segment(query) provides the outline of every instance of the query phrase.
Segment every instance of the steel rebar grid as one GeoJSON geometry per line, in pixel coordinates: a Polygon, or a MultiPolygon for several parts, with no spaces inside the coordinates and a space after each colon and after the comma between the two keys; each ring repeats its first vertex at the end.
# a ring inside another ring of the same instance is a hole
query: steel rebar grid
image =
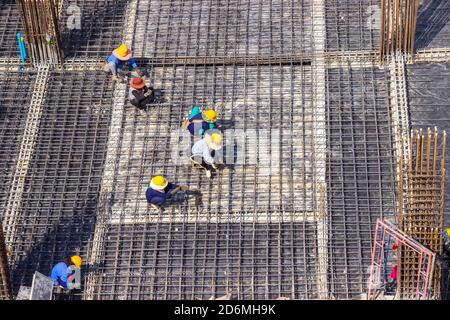
{"type": "Polygon", "coordinates": [[[328,151],[327,164],[329,234],[330,293],[336,298],[355,298],[365,292],[368,276],[367,269],[370,264],[370,251],[373,241],[372,236],[376,218],[392,216],[395,206],[395,161],[391,119],[388,101],[387,75],[385,71],[365,68],[355,69],[343,67],[339,69],[327,69],[327,147],[328,151]]]}
{"type": "Polygon", "coordinates": [[[86,0],[80,1],[72,0],[64,1],[62,18],[58,21],[62,35],[62,44],[65,57],[65,61],[69,61],[80,58],[95,57],[105,60],[112,50],[120,44],[124,30],[126,7],[129,0],[86,0]],[[81,15],[80,20],[80,29],[76,26],[69,26],[69,22],[74,16],[75,11],[68,10],[71,8],[78,8],[81,15]]]}
{"type": "Polygon", "coordinates": [[[376,50],[379,48],[380,20],[380,0],[325,0],[326,11],[327,51],[353,51],[360,52],[363,50],[376,50]]]}
{"type": "Polygon", "coordinates": [[[15,217],[16,230],[11,246],[15,249],[11,258],[12,267],[11,271],[15,293],[21,285],[30,285],[35,270],[47,275],[55,261],[60,261],[72,254],[79,253],[82,257],[87,257],[96,217],[98,196],[109,124],[109,107],[111,103],[112,85],[105,75],[96,72],[80,73],[61,73],[55,72],[51,74],[47,90],[34,152],[24,183],[20,215],[15,217]]]}
{"type": "Polygon", "coordinates": [[[35,73],[20,74],[11,70],[7,73],[0,73],[0,106],[1,110],[0,125],[0,209],[0,217],[3,218],[4,210],[7,201],[12,178],[17,159],[20,151],[21,140],[23,136],[28,112],[33,90],[28,89],[33,87],[36,77],[35,73]]]}
{"type": "Polygon", "coordinates": [[[277,54],[290,54],[311,51],[311,0],[279,0],[268,2],[260,1],[253,3],[249,0],[232,0],[172,1],[138,0],[138,17],[136,30],[145,30],[136,40],[136,56],[155,57],[159,56],[172,57],[180,55],[209,56],[240,56],[257,55],[261,56],[277,54]]]}
{"type": "Polygon", "coordinates": [[[21,26],[19,13],[16,5],[14,0],[3,0],[0,9],[0,57],[4,58],[5,57],[19,56],[19,49],[17,37],[16,33],[22,30],[21,26]]]}
{"type": "MultiPolygon", "coordinates": [[[[293,214],[292,202],[297,197],[297,207],[305,209],[297,214],[308,224],[306,213],[312,207],[306,200],[311,197],[303,187],[295,187],[290,184],[308,185],[310,180],[293,182],[289,178],[291,169],[303,176],[301,167],[291,164],[293,160],[302,163],[309,147],[305,143],[293,142],[294,137],[307,138],[310,133],[305,134],[308,127],[296,129],[289,127],[285,139],[286,147],[280,146],[282,150],[297,150],[293,145],[301,146],[291,159],[282,157],[280,164],[284,173],[287,190],[291,193],[298,189],[301,193],[287,201],[280,207],[281,187],[284,178],[270,177],[263,167],[258,168],[254,165],[235,165],[235,172],[226,170],[216,178],[220,180],[216,185],[202,179],[201,174],[188,166],[171,164],[171,149],[162,152],[158,146],[163,145],[174,145],[170,141],[170,132],[179,128],[183,116],[191,108],[192,97],[202,97],[205,102],[213,101],[225,122],[232,120],[234,128],[250,130],[256,128],[271,130],[271,121],[276,121],[284,113],[283,120],[305,121],[306,126],[311,121],[307,106],[309,85],[301,82],[293,83],[301,78],[292,78],[290,68],[307,81],[308,70],[302,72],[303,66],[289,66],[255,67],[220,66],[214,67],[165,67],[152,69],[152,76],[157,74],[160,79],[155,86],[164,88],[170,103],[156,106],[152,113],[143,118],[133,107],[126,106],[124,117],[122,142],[114,193],[112,199],[111,217],[116,229],[128,230],[130,224],[139,222],[157,224],[160,228],[185,221],[186,227],[211,223],[206,238],[214,238],[216,229],[223,225],[247,223],[265,221],[270,225],[278,224],[292,216],[292,224],[299,220],[293,214]],[[192,200],[169,207],[164,215],[158,216],[150,214],[144,199],[145,189],[151,176],[160,172],[182,184],[188,184],[193,188],[203,190],[203,204],[198,212],[192,200]],[[269,83],[281,85],[286,101],[276,102],[272,95],[269,83]],[[249,91],[250,79],[260,79],[261,84],[256,83],[256,87],[249,91]],[[271,112],[269,101],[280,106],[271,112]],[[299,94],[288,93],[294,86],[299,94]],[[253,199],[255,206],[244,199],[253,199]],[[240,188],[246,186],[251,187],[248,191],[240,188]],[[239,188],[233,191],[231,185],[239,188]],[[261,107],[257,110],[255,103],[261,107]],[[279,212],[280,208],[286,212],[279,212]],[[257,89],[263,84],[263,88],[257,89]]],[[[110,290],[115,298],[119,295],[115,289],[109,289],[111,280],[106,279],[105,287],[97,289],[99,295],[110,290]]],[[[285,289],[278,291],[293,298],[302,292],[287,293],[285,289]]],[[[131,286],[137,286],[131,277],[124,281],[131,286]]],[[[166,297],[172,296],[174,288],[166,290],[166,297]]],[[[142,288],[137,290],[148,295],[148,291],[142,288]]],[[[116,270],[117,267],[109,265],[107,269],[116,270]]],[[[121,256],[126,253],[119,249],[117,253],[121,256]]],[[[252,148],[252,144],[246,143],[245,148],[252,148]]],[[[277,285],[284,287],[285,279],[277,285]]],[[[245,162],[251,161],[248,157],[245,162]]]]}
{"type": "MultiPolygon", "coordinates": [[[[177,291],[174,289],[178,284],[178,288],[180,288],[180,282],[176,283],[176,281],[169,276],[173,285],[169,285],[165,288],[163,284],[159,285],[152,284],[151,290],[146,286],[138,286],[136,289],[136,283],[141,281],[139,274],[141,269],[145,275],[145,271],[149,269],[145,264],[146,263],[150,264],[154,268],[156,268],[162,264],[152,264],[145,255],[146,249],[145,245],[139,244],[140,238],[136,246],[141,255],[137,254],[138,258],[143,257],[144,261],[144,265],[139,265],[140,261],[137,262],[138,267],[136,267],[139,271],[131,277],[126,278],[126,276],[124,273],[120,273],[121,277],[115,281],[114,288],[110,290],[110,296],[120,297],[126,296],[126,293],[129,293],[129,296],[138,297],[148,297],[146,292],[150,291],[152,296],[157,297],[156,288],[164,288],[158,293],[163,297],[167,297],[173,294],[175,296],[180,296],[181,289],[177,291]],[[124,285],[120,284],[124,282],[124,285]],[[125,286],[127,289],[123,289],[125,286]]],[[[193,233],[197,236],[196,241],[194,241],[194,245],[201,244],[204,238],[206,243],[206,236],[212,235],[212,238],[218,237],[218,239],[222,239],[224,233],[220,232],[222,224],[218,223],[217,214],[213,212],[214,213],[208,213],[209,217],[214,220],[206,228],[209,232],[204,236],[203,228],[200,221],[193,221],[194,229],[193,233]]],[[[206,278],[198,279],[197,283],[202,283],[208,282],[207,285],[203,285],[202,289],[200,291],[204,292],[205,298],[211,292],[226,292],[222,289],[216,289],[219,291],[214,291],[214,288],[228,288],[230,287],[229,283],[231,278],[225,278],[219,277],[220,271],[212,271],[212,273],[208,273],[208,271],[205,271],[204,275],[216,274],[215,283],[211,279],[208,275],[206,278]],[[225,280],[216,280],[220,278],[225,280]],[[211,289],[207,291],[206,287],[211,289]]],[[[238,296],[242,296],[250,291],[245,292],[246,282],[248,278],[248,274],[243,267],[241,272],[240,262],[241,260],[243,265],[245,261],[245,256],[238,256],[236,265],[235,269],[229,267],[225,268],[225,271],[228,272],[228,270],[239,270],[237,271],[241,276],[237,278],[240,283],[237,287],[238,296]]],[[[114,252],[108,248],[108,256],[121,257],[125,254],[125,258],[121,262],[117,262],[117,265],[124,267],[126,263],[122,262],[126,260],[129,264],[129,260],[134,258],[136,255],[134,250],[124,252],[120,250],[121,246],[120,240],[116,241],[112,241],[116,247],[116,251],[114,252]]],[[[169,252],[169,256],[174,258],[166,258],[161,260],[166,261],[178,261],[181,259],[182,262],[180,268],[170,267],[169,266],[169,270],[190,270],[190,264],[188,256],[180,258],[179,251],[175,254],[169,252]]],[[[222,259],[220,258],[215,258],[214,254],[216,254],[220,253],[222,249],[221,245],[220,247],[212,247],[209,253],[201,252],[200,256],[205,260],[202,260],[208,262],[211,260],[215,261],[211,265],[221,267],[220,262],[222,259]]],[[[188,233],[189,228],[190,224],[183,224],[182,228],[178,227],[178,225],[173,228],[172,231],[168,232],[172,240],[171,244],[172,243],[178,243],[180,238],[178,234],[180,229],[183,230],[182,233],[188,233]],[[175,229],[180,228],[177,230],[175,229]]],[[[269,283],[269,287],[277,288],[274,291],[278,293],[280,292],[284,293],[288,295],[290,290],[284,289],[280,289],[279,285],[283,281],[273,282],[271,281],[272,275],[269,276],[266,276],[264,280],[268,279],[270,280],[265,283],[269,283]]],[[[263,258],[266,254],[266,249],[260,245],[258,240],[263,238],[257,237],[251,240],[252,243],[251,246],[261,251],[263,258]]],[[[254,232],[246,232],[244,227],[244,221],[240,226],[239,232],[243,232],[239,235],[244,235],[248,238],[250,234],[255,236],[259,234],[256,230],[259,230],[257,226],[253,227],[254,232]]],[[[275,218],[280,215],[284,215],[284,213],[272,213],[270,214],[265,214],[271,219],[276,220],[279,222],[274,221],[274,225],[279,225],[281,220],[275,218]]],[[[152,236],[153,229],[150,228],[151,224],[149,225],[145,225],[143,233],[147,239],[152,236]]],[[[234,236],[227,239],[226,245],[229,251],[234,251],[233,242],[234,236]]],[[[231,230],[233,224],[229,222],[226,227],[227,233],[225,234],[233,235],[236,233],[227,230],[231,230]]],[[[246,81],[248,84],[246,90],[251,92],[253,89],[253,83],[247,79],[246,81]]],[[[259,285],[251,290],[254,294],[258,294],[258,292],[262,292],[260,288],[264,285],[259,285]]],[[[288,239],[288,242],[295,244],[296,247],[295,238],[290,236],[289,232],[285,239],[288,239]]],[[[191,298],[195,298],[195,295],[193,294],[194,290],[190,291],[184,288],[186,296],[191,296],[191,298]]],[[[136,229],[129,227],[133,230],[135,230],[132,236],[140,234],[140,225],[136,225],[136,229]]],[[[229,219],[229,221],[236,221],[235,215],[227,214],[224,219],[229,219]]],[[[164,56],[161,61],[165,63],[163,64],[169,68],[171,68],[167,65],[171,63],[170,57],[164,60],[164,56]]],[[[191,100],[182,107],[176,106],[172,109],[181,108],[185,108],[182,110],[186,110],[189,108],[191,100]]],[[[167,226],[164,222],[158,225],[160,231],[168,233],[163,228],[167,226]]],[[[160,254],[159,250],[155,250],[156,257],[163,253],[164,254],[168,252],[163,247],[160,254]]],[[[265,62],[266,65],[277,65],[276,61],[270,60],[272,61],[265,62]]],[[[244,218],[249,215],[248,212],[244,212],[244,214],[238,215],[240,219],[244,218]]],[[[266,213],[260,212],[255,215],[258,220],[266,213]]],[[[205,81],[201,80],[202,83],[195,85],[198,87],[208,87],[205,85],[205,81]]],[[[299,217],[290,213],[290,219],[293,221],[299,217]]],[[[211,69],[215,68],[217,65],[221,65],[225,63],[219,60],[218,63],[216,59],[216,64],[211,69]]],[[[293,280],[291,283],[296,279],[296,273],[295,271],[291,273],[292,279],[293,280]]],[[[163,108],[159,111],[159,114],[165,112],[167,105],[161,107],[163,108]]],[[[107,279],[104,283],[107,288],[110,284],[110,279],[107,279]]],[[[180,247],[185,249],[187,246],[186,242],[182,242],[180,247]]],[[[283,261],[279,259],[274,262],[278,266],[282,265],[280,261],[283,261]]],[[[279,235],[282,228],[278,228],[274,233],[279,235]]],[[[174,226],[176,223],[169,214],[169,218],[172,219],[171,225],[174,226]]],[[[133,110],[127,110],[128,114],[124,117],[128,116],[133,113],[133,110]]],[[[296,261],[293,255],[291,255],[292,263],[293,265],[296,261]]],[[[240,62],[244,64],[243,67],[248,67],[250,63],[240,62]]],[[[115,237],[119,235],[113,231],[111,237],[115,237]]],[[[309,283],[310,288],[314,288],[313,287],[314,280],[309,283]]],[[[258,271],[259,266],[255,266],[252,271],[258,271]]],[[[244,60],[240,57],[236,57],[235,61],[244,60]]],[[[121,230],[124,230],[128,228],[128,225],[124,225],[121,230]]],[[[271,235],[273,234],[266,230],[262,232],[271,235]]],[[[155,245],[154,243],[155,248],[158,248],[158,241],[156,241],[155,245]]],[[[198,286],[194,283],[191,287],[195,288],[198,286]]],[[[158,281],[153,276],[151,281],[158,281]]],[[[253,220],[253,224],[257,225],[257,221],[253,220]]],[[[210,73],[205,70],[204,73],[205,75],[210,73]]],[[[163,266],[164,270],[167,270],[167,266],[163,266]]],[[[197,62],[193,64],[201,65],[202,64],[197,62]]],[[[244,200],[247,198],[242,195],[242,199],[244,200]]],[[[112,228],[116,228],[116,225],[109,227],[112,228]]],[[[287,64],[284,59],[283,65],[287,64]]],[[[164,132],[164,130],[159,130],[159,132],[164,132]]],[[[224,85],[222,86],[225,88],[228,86],[224,85]]],[[[154,125],[153,120],[152,120],[151,124],[154,125]]],[[[301,211],[300,216],[304,214],[301,211]]],[[[303,224],[308,224],[308,222],[304,222],[303,224]]],[[[282,275],[283,279],[285,278],[285,275],[282,275]]],[[[186,70],[182,72],[190,72],[186,70]]],[[[90,253],[86,253],[88,257],[90,253]]],[[[155,79],[159,76],[154,76],[155,79]]],[[[278,238],[283,240],[283,237],[278,238]]],[[[259,281],[258,278],[256,278],[256,281],[259,281]]],[[[232,63],[232,60],[230,59],[231,62],[226,63],[232,63]]],[[[193,216],[191,214],[188,218],[193,216]]],[[[290,291],[294,290],[292,287],[290,291]]],[[[264,57],[260,58],[264,60],[264,57]]],[[[144,169],[144,166],[140,167],[144,169]]],[[[255,214],[252,211],[251,214],[255,214]]],[[[281,246],[282,249],[285,246],[281,246]]],[[[302,292],[305,289],[301,289],[302,292]]],[[[194,267],[191,269],[194,270],[194,267]]],[[[258,67],[262,69],[264,68],[258,67]]],[[[304,234],[304,232],[300,234],[304,234]]],[[[101,297],[100,295],[97,297],[101,297]]]]}

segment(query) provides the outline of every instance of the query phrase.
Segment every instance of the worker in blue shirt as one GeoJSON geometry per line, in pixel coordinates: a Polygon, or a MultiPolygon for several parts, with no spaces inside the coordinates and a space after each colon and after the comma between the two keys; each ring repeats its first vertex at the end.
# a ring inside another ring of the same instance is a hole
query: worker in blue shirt
{"type": "Polygon", "coordinates": [[[146,191],[146,198],[148,202],[156,209],[161,212],[161,206],[169,199],[175,194],[181,190],[185,191],[189,188],[185,186],[177,186],[176,184],[168,182],[163,176],[155,176],[151,181],[149,186],[146,191]]]}
{"type": "Polygon", "coordinates": [[[123,44],[116,48],[112,53],[107,59],[104,67],[104,71],[108,73],[112,73],[114,80],[119,80],[118,74],[120,73],[121,69],[124,64],[128,63],[132,70],[136,70],[139,76],[143,75],[137,65],[136,60],[132,57],[132,53],[129,49],[127,45],[123,44]]]}
{"type": "Polygon", "coordinates": [[[199,107],[195,105],[192,110],[189,118],[185,126],[189,131],[192,136],[203,136],[206,131],[210,129],[214,129],[216,125],[217,115],[216,111],[209,109],[202,112],[199,107]]]}
{"type": "Polygon", "coordinates": [[[51,278],[53,281],[55,286],[60,286],[66,289],[68,288],[68,282],[72,282],[72,273],[71,269],[69,269],[68,265],[75,265],[80,270],[82,265],[82,260],[80,256],[73,256],[66,262],[60,262],[54,266],[51,272],[51,278]]]}

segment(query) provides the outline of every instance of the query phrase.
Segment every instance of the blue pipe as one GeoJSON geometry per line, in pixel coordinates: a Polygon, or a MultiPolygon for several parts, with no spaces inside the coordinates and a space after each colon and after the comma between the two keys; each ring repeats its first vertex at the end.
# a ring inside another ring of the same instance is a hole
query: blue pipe
{"type": "Polygon", "coordinates": [[[385,257],[383,265],[383,278],[382,283],[383,285],[388,276],[387,275],[387,264],[389,256],[390,249],[391,237],[392,236],[388,235],[388,239],[387,246],[385,246],[385,251],[384,255],[385,257]]]}
{"type": "Polygon", "coordinates": [[[22,64],[25,64],[25,61],[27,57],[27,54],[24,42],[20,32],[17,32],[17,37],[19,45],[20,53],[22,64]]]}

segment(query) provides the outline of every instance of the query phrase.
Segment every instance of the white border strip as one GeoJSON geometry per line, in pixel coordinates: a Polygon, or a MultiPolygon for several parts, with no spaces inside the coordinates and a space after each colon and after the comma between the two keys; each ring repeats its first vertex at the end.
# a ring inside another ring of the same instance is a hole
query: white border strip
{"type": "Polygon", "coordinates": [[[5,236],[6,244],[10,247],[13,243],[19,221],[21,210],[22,197],[24,189],[25,179],[28,171],[29,165],[33,155],[39,129],[40,121],[50,76],[50,72],[49,65],[38,65],[37,75],[33,89],[33,92],[23,134],[18,158],[10,189],[8,200],[5,209],[4,220],[5,236]]]}
{"type": "Polygon", "coordinates": [[[327,201],[326,192],[326,113],[325,94],[326,90],[325,77],[325,45],[326,41],[325,18],[325,0],[314,0],[312,6],[313,13],[312,15],[314,44],[314,52],[312,62],[312,69],[313,75],[312,84],[313,88],[314,128],[314,157],[315,161],[314,174],[316,185],[316,199],[318,210],[323,212],[317,221],[318,261],[318,274],[317,281],[319,299],[328,299],[328,225],[326,201],[327,201]]]}

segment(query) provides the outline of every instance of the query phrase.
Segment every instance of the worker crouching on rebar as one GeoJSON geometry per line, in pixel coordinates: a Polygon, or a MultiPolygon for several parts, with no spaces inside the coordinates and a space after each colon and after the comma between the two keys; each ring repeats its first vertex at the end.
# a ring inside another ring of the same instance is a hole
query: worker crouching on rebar
{"type": "Polygon", "coordinates": [[[81,269],[82,263],[82,257],[74,255],[67,259],[67,261],[56,264],[53,268],[51,272],[51,276],[50,276],[53,281],[55,286],[58,286],[65,289],[72,289],[80,287],[80,276],[76,274],[81,269]]]}
{"type": "Polygon", "coordinates": [[[202,112],[199,107],[195,105],[192,110],[190,115],[188,119],[183,123],[183,127],[189,131],[192,136],[203,136],[206,131],[210,129],[214,129],[216,127],[217,115],[216,111],[209,109],[202,112]]]}
{"type": "Polygon", "coordinates": [[[180,191],[187,191],[189,187],[185,186],[179,186],[173,183],[168,182],[163,176],[155,176],[151,181],[149,186],[146,191],[146,196],[147,202],[153,206],[156,209],[161,212],[162,210],[162,205],[168,201],[175,194],[180,191]]]}
{"type": "Polygon", "coordinates": [[[147,87],[144,79],[139,77],[132,79],[130,84],[129,95],[130,103],[142,111],[145,111],[148,105],[154,102],[154,91],[153,87],[147,87]]]}
{"type": "Polygon", "coordinates": [[[140,77],[142,73],[138,67],[135,59],[132,57],[132,53],[129,49],[127,45],[122,44],[109,55],[107,59],[104,67],[104,71],[108,73],[112,73],[114,80],[119,81],[120,79],[118,75],[125,64],[128,64],[132,70],[135,70],[140,77]]]}
{"type": "Polygon", "coordinates": [[[216,156],[216,152],[222,148],[222,142],[223,138],[222,134],[219,130],[215,129],[210,129],[205,132],[204,138],[196,142],[193,146],[191,150],[192,154],[190,158],[194,165],[198,165],[206,171],[206,175],[209,179],[213,171],[215,171],[218,169],[218,165],[213,158],[216,156]]]}

